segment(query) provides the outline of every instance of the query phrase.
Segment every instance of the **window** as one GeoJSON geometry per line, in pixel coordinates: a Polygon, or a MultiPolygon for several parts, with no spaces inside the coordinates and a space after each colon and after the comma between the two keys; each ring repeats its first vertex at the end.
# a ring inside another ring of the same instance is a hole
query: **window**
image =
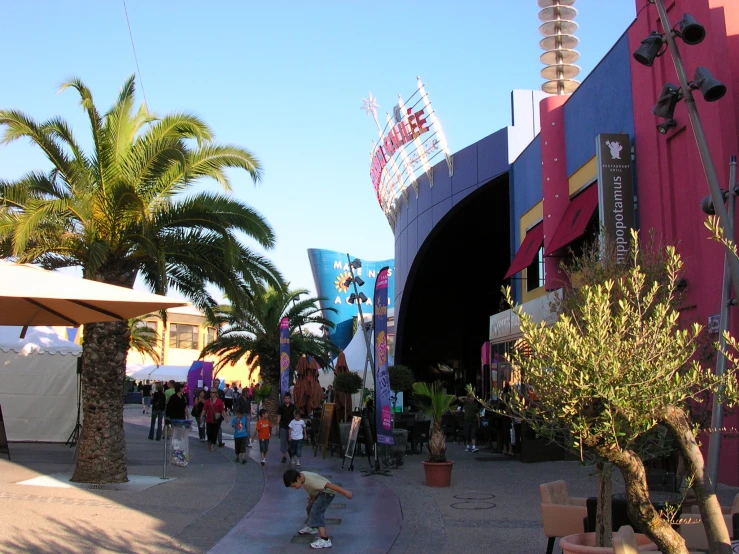
{"type": "Polygon", "coordinates": [[[172,348],[187,349],[198,349],[198,329],[196,326],[181,324],[170,324],[169,345],[172,348]]]}
{"type": "Polygon", "coordinates": [[[545,282],[545,269],[543,251],[543,247],[540,247],[534,260],[527,268],[527,292],[531,292],[537,288],[544,286],[545,282]]]}
{"type": "Polygon", "coordinates": [[[214,342],[216,337],[216,329],[211,327],[208,327],[206,331],[206,345],[210,344],[214,342]]]}
{"type": "Polygon", "coordinates": [[[155,332],[157,332],[157,322],[153,321],[142,321],[143,325],[151,330],[155,332]]]}

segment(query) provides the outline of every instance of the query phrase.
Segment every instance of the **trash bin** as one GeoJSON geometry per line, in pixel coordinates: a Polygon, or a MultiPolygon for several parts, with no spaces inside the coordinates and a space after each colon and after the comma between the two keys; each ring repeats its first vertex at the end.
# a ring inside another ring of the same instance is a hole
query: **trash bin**
{"type": "Polygon", "coordinates": [[[181,467],[186,467],[189,462],[189,432],[192,421],[188,419],[184,420],[172,419],[170,422],[172,427],[172,431],[170,447],[170,464],[181,467]]]}

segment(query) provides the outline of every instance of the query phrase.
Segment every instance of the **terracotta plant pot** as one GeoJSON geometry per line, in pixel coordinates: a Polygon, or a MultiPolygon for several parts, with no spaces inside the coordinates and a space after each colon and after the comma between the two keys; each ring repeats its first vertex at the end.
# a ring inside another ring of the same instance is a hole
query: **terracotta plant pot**
{"type": "Polygon", "coordinates": [[[451,476],[454,461],[438,462],[431,462],[423,461],[422,463],[424,467],[426,478],[426,482],[427,486],[436,487],[446,487],[450,486],[451,476]]]}
{"type": "MultiPolygon", "coordinates": [[[[580,533],[567,536],[560,539],[559,544],[564,554],[613,554],[613,547],[595,547],[595,532],[589,533],[580,533]]],[[[657,551],[657,547],[646,535],[642,534],[636,533],[635,538],[640,551],[657,551]]]]}

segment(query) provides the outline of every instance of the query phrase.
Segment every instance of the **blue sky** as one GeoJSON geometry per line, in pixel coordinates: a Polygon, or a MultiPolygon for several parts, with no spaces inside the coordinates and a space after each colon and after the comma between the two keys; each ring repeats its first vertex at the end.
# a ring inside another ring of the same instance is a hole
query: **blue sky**
{"type": "MultiPolygon", "coordinates": [[[[148,108],[157,114],[185,110],[201,116],[214,130],[219,141],[248,147],[260,158],[266,177],[256,189],[245,174],[234,174],[234,194],[261,212],[276,229],[278,246],[267,253],[294,287],[314,289],[306,249],[325,248],[376,261],[394,257],[393,234],[376,200],[369,176],[368,157],[376,126],[359,107],[371,90],[381,107],[380,116],[396,102],[398,93],[407,98],[415,89],[416,75],[422,78],[453,153],[510,123],[509,98],[511,89],[537,89],[542,84],[536,1],[379,1],[368,4],[350,1],[291,2],[126,0],[148,108]]],[[[38,119],[61,115],[71,123],[80,142],[88,145],[86,124],[74,90],[57,94],[58,85],[71,75],[79,76],[91,89],[99,109],[107,110],[126,77],[137,71],[122,0],[37,0],[3,3],[1,108],[19,109],[38,119]]],[[[634,0],[581,0],[577,3],[582,74],[583,79],[616,41],[635,17],[634,0]]],[[[0,177],[13,178],[29,170],[49,167],[43,157],[25,143],[0,146],[0,177]]]]}

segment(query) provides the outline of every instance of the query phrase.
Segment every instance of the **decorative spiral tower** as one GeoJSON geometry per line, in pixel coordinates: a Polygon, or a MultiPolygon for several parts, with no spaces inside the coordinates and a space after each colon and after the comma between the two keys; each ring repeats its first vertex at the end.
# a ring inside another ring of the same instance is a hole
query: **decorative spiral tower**
{"type": "Polygon", "coordinates": [[[539,18],[543,23],[539,26],[539,31],[544,37],[540,42],[540,46],[544,51],[539,60],[547,67],[541,70],[541,75],[546,81],[541,87],[542,91],[551,94],[563,95],[572,93],[579,85],[579,81],[573,79],[580,73],[580,67],[574,64],[579,59],[580,53],[573,49],[578,45],[578,39],[574,34],[579,25],[574,21],[578,11],[573,7],[576,0],[538,0],[538,4],[541,9],[539,13],[539,18]]]}

